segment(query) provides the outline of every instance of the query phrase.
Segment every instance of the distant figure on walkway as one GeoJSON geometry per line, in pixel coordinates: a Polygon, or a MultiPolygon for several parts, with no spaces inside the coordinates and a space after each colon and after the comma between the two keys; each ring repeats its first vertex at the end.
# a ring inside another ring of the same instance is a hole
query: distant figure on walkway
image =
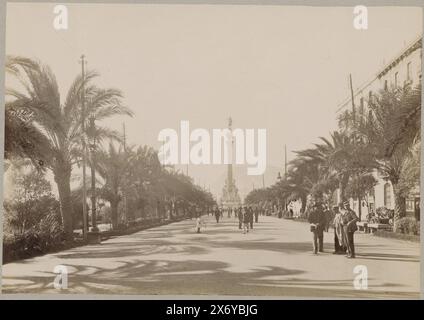
{"type": "Polygon", "coordinates": [[[347,257],[350,258],[355,258],[354,236],[354,232],[357,231],[357,227],[356,222],[359,220],[355,213],[350,207],[349,201],[346,201],[342,204],[344,204],[344,210],[342,218],[345,237],[345,242],[347,246],[348,253],[347,257]]]}
{"type": "Polygon", "coordinates": [[[217,206],[214,213],[215,214],[216,222],[219,223],[219,218],[220,220],[221,214],[220,210],[217,206]]]}
{"type": "Polygon", "coordinates": [[[326,215],[325,231],[328,232],[329,228],[330,225],[333,220],[333,214],[332,212],[327,205],[325,205],[324,209],[325,217],[326,215]]]}
{"type": "Polygon", "coordinates": [[[239,227],[240,231],[242,229],[243,219],[243,214],[242,209],[240,206],[237,210],[237,214],[236,214],[238,218],[239,222],[239,227]]]}
{"type": "Polygon", "coordinates": [[[245,206],[242,210],[243,224],[243,234],[248,233],[249,231],[249,215],[248,211],[246,207],[245,206]]]}
{"type": "Polygon", "coordinates": [[[196,220],[196,233],[201,233],[201,228],[202,226],[206,227],[206,225],[204,221],[202,220],[200,216],[198,216],[196,220]]]}
{"type": "Polygon", "coordinates": [[[258,223],[259,210],[257,206],[256,205],[254,211],[255,219],[255,223],[258,223]]]}
{"type": "Polygon", "coordinates": [[[313,205],[308,219],[310,224],[310,229],[313,234],[313,253],[316,254],[319,252],[323,252],[323,241],[324,236],[323,232],[325,227],[326,219],[322,204],[321,199],[316,199],[313,205]]]}
{"type": "Polygon", "coordinates": [[[345,242],[344,228],[343,227],[342,214],[339,209],[340,208],[338,207],[343,208],[343,203],[340,203],[339,206],[334,206],[333,208],[333,212],[335,215],[333,222],[334,228],[334,242],[335,250],[332,254],[346,254],[346,250],[347,250],[345,242]]]}
{"type": "Polygon", "coordinates": [[[278,211],[278,218],[281,219],[283,215],[283,213],[282,206],[279,206],[277,207],[278,211]]]}
{"type": "Polygon", "coordinates": [[[254,214],[253,209],[250,205],[248,208],[248,216],[250,227],[250,229],[254,230],[253,229],[254,214]]]}

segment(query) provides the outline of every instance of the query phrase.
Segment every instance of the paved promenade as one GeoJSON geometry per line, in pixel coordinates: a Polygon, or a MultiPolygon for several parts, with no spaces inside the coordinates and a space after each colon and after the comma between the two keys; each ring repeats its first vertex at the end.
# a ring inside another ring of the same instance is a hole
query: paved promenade
{"type": "Polygon", "coordinates": [[[299,297],[340,298],[418,298],[420,277],[419,244],[400,240],[381,238],[366,234],[357,233],[355,237],[357,245],[357,259],[348,259],[343,256],[333,254],[333,232],[325,233],[325,252],[316,256],[312,254],[311,236],[308,223],[259,216],[259,223],[255,224],[253,232],[244,235],[238,229],[238,222],[233,218],[225,218],[218,224],[209,216],[206,229],[199,235],[194,232],[195,220],[188,220],[139,232],[131,235],[112,238],[99,245],[86,246],[3,265],[3,293],[66,293],[168,295],[218,295],[299,297]],[[69,271],[68,290],[58,290],[53,287],[54,274],[53,270],[56,265],[66,265],[69,271]],[[356,265],[365,265],[368,270],[368,290],[355,290],[353,286],[354,275],[353,270],[356,265]]]}

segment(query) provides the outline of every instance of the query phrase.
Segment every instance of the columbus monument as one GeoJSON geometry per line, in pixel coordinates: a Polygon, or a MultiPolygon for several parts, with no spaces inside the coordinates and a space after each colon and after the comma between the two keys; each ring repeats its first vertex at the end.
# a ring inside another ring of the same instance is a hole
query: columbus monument
{"type": "MultiPolygon", "coordinates": [[[[241,202],[235,182],[235,180],[233,177],[233,168],[232,164],[233,156],[230,157],[231,161],[227,166],[227,176],[223,190],[221,201],[221,205],[225,208],[232,208],[240,206],[241,202]]],[[[229,151],[232,155],[233,149],[232,123],[231,116],[228,120],[228,129],[230,130],[231,136],[230,134],[231,140],[231,150],[229,151]]]]}

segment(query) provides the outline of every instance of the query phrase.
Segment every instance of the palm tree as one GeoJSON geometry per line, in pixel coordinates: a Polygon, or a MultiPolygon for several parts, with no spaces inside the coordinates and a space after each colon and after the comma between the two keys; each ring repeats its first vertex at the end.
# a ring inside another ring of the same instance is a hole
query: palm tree
{"type": "Polygon", "coordinates": [[[287,182],[285,185],[285,189],[289,192],[291,197],[297,197],[301,199],[302,204],[301,213],[305,213],[307,198],[308,194],[310,194],[313,187],[318,182],[320,178],[319,167],[322,162],[320,158],[314,156],[310,157],[310,155],[314,155],[312,150],[305,150],[297,152],[297,157],[289,163],[289,167],[288,171],[287,182]]]}
{"type": "MultiPolygon", "coordinates": [[[[10,160],[16,157],[21,158],[29,158],[38,169],[42,169],[43,162],[42,159],[47,150],[46,145],[48,144],[44,136],[34,124],[31,120],[31,113],[28,107],[25,103],[16,103],[6,102],[5,107],[5,133],[4,158],[10,160]]],[[[14,57],[8,56],[6,59],[5,68],[8,75],[18,76],[19,72],[19,66],[24,65],[28,67],[32,67],[32,61],[28,59],[20,57],[14,57]]],[[[7,170],[8,166],[4,168],[7,170]]]]}
{"type": "MultiPolygon", "coordinates": [[[[101,90],[90,84],[93,79],[98,75],[94,72],[88,72],[83,79],[81,75],[76,77],[67,94],[65,100],[61,102],[58,86],[54,75],[49,67],[36,61],[26,59],[23,63],[17,61],[13,70],[24,89],[20,91],[11,89],[7,90],[7,95],[13,98],[9,103],[11,107],[24,107],[29,112],[29,117],[36,128],[45,141],[44,151],[41,160],[44,167],[52,171],[58,188],[61,212],[64,230],[68,237],[72,236],[73,229],[72,218],[72,206],[70,184],[72,166],[80,161],[81,150],[80,145],[84,136],[81,129],[82,122],[80,109],[82,93],[82,88],[86,87],[87,109],[88,114],[97,114],[99,119],[122,113],[127,114],[127,110],[122,108],[120,101],[121,94],[115,90],[101,90]]],[[[108,135],[112,132],[107,129],[101,129],[97,134],[97,138],[102,133],[108,135]]]]}
{"type": "Polygon", "coordinates": [[[387,91],[383,91],[369,103],[370,113],[362,126],[358,128],[358,132],[366,142],[368,151],[376,158],[376,168],[384,178],[390,181],[392,185],[395,198],[395,222],[406,214],[406,197],[409,191],[406,183],[400,183],[405,170],[405,162],[411,155],[411,147],[419,139],[420,133],[421,94],[420,87],[413,89],[408,87],[387,91]]]}
{"type": "Polygon", "coordinates": [[[96,121],[100,121],[115,115],[125,115],[132,116],[133,114],[131,110],[120,103],[120,99],[122,95],[120,91],[115,89],[100,89],[95,87],[91,87],[91,90],[86,93],[87,115],[85,127],[88,128],[86,131],[89,142],[90,156],[89,160],[91,171],[91,206],[93,222],[93,228],[94,228],[96,216],[96,152],[99,144],[101,144],[104,139],[116,140],[121,142],[121,137],[117,132],[106,127],[103,127],[96,125],[96,121]]]}
{"type": "Polygon", "coordinates": [[[317,146],[319,152],[323,158],[324,162],[323,167],[327,174],[337,174],[339,186],[339,191],[342,199],[345,199],[345,189],[348,183],[349,179],[354,173],[358,165],[360,160],[357,156],[358,149],[352,141],[352,137],[345,133],[336,131],[331,134],[331,141],[323,137],[319,138],[325,143],[317,146]]]}
{"type": "Polygon", "coordinates": [[[300,197],[302,201],[302,213],[305,209],[307,194],[332,194],[338,187],[342,200],[346,197],[345,191],[350,179],[357,174],[370,172],[373,167],[373,158],[369,155],[364,147],[364,144],[353,135],[346,131],[336,131],[331,134],[331,140],[320,136],[320,140],[324,143],[315,144],[314,147],[296,152],[297,157],[290,162],[288,177],[288,183],[285,183],[284,187],[287,191],[292,190],[292,196],[300,197]]]}
{"type": "Polygon", "coordinates": [[[117,149],[111,141],[107,152],[102,150],[98,151],[96,156],[97,160],[96,167],[99,174],[105,182],[100,191],[101,197],[110,202],[111,209],[112,228],[116,229],[118,225],[118,206],[122,198],[122,183],[126,174],[127,168],[127,154],[124,153],[121,148],[117,149]]]}

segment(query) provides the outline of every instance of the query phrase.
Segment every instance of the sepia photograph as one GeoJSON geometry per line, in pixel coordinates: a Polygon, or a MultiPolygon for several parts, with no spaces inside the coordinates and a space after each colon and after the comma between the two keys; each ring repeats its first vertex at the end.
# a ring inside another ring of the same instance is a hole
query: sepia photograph
{"type": "MultiPolygon", "coordinates": [[[[420,187],[423,8],[410,6],[329,6],[234,4],[7,2],[5,16],[3,142],[4,157],[1,222],[1,296],[114,296],[195,298],[258,297],[278,299],[421,299],[420,187]]],[[[168,316],[185,312],[170,304],[168,316]]],[[[243,312],[255,312],[247,307],[243,312]]]]}

